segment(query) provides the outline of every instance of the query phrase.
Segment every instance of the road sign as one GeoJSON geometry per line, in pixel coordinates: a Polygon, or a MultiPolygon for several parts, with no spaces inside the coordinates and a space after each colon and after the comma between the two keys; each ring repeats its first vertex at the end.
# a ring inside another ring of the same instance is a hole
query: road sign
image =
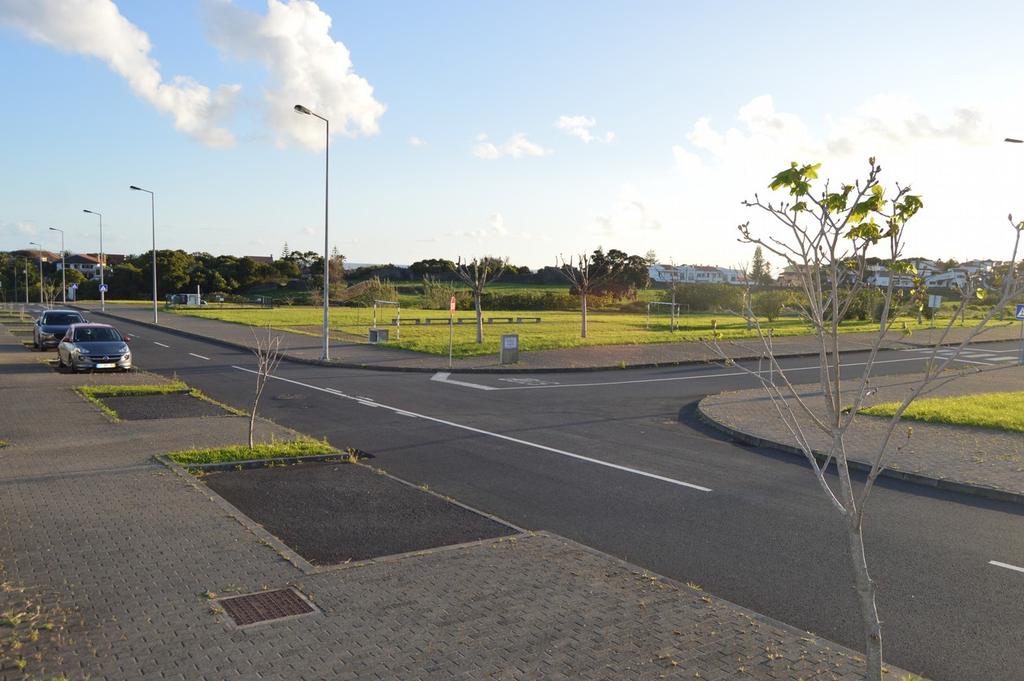
{"type": "Polygon", "coordinates": [[[1016,304],[1016,319],[1024,321],[1024,304],[1016,304]]]}
{"type": "Polygon", "coordinates": [[[70,285],[69,289],[73,291],[73,290],[77,290],[78,286],[78,284],[76,283],[74,283],[70,285]]]}
{"type": "Polygon", "coordinates": [[[99,288],[100,293],[105,293],[108,291],[108,287],[106,284],[102,284],[99,288]]]}
{"type": "Polygon", "coordinates": [[[937,309],[941,307],[942,303],[942,296],[938,295],[929,295],[928,300],[928,307],[931,309],[937,309]]]}
{"type": "Polygon", "coordinates": [[[450,301],[450,314],[454,314],[456,310],[456,296],[452,295],[450,301]]]}

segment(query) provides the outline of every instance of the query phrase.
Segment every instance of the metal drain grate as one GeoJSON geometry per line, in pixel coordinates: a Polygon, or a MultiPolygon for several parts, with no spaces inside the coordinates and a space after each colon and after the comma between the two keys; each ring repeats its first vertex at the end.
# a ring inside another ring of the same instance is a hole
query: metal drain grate
{"type": "Polygon", "coordinates": [[[237,626],[241,627],[309,614],[317,611],[299,593],[289,588],[222,599],[220,603],[233,620],[237,626]]]}

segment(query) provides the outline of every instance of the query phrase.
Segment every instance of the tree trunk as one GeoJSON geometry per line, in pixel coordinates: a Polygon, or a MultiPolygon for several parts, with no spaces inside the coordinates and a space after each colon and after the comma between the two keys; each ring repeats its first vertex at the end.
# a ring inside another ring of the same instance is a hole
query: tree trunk
{"type": "Polygon", "coordinates": [[[259,396],[259,388],[257,391],[253,404],[250,417],[248,436],[248,444],[251,451],[254,447],[254,430],[257,407],[259,396]]]}
{"type": "Polygon", "coordinates": [[[863,539],[862,526],[855,518],[856,514],[852,514],[851,519],[847,521],[847,536],[857,595],[865,638],[866,668],[866,681],[882,681],[882,631],[876,605],[876,585],[869,575],[863,539]]]}
{"type": "Polygon", "coordinates": [[[587,338],[587,295],[582,293],[581,298],[581,338],[587,338]]]}
{"type": "Polygon", "coordinates": [[[480,293],[474,293],[474,303],[476,315],[476,344],[482,344],[483,340],[483,327],[482,316],[481,297],[480,293]]]}

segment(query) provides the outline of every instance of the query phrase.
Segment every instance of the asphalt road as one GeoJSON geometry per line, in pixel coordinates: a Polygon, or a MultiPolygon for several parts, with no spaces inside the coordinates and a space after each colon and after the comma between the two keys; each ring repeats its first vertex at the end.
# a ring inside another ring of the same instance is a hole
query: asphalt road
{"type": "MultiPolygon", "coordinates": [[[[705,366],[568,374],[453,376],[345,370],[284,362],[262,396],[260,415],[343,447],[353,446],[375,454],[374,465],[526,528],[551,530],[675,579],[694,582],[714,594],[856,649],[863,649],[840,519],[815,483],[808,467],[795,457],[738,445],[703,426],[694,417],[694,404],[706,394],[753,385],[734,369],[705,366]]],[[[1024,572],[989,562],[1024,567],[1024,508],[885,479],[877,486],[869,503],[865,531],[870,565],[878,583],[887,661],[937,680],[1020,680],[1024,671],[1024,572]]],[[[255,379],[251,354],[118,320],[117,326],[135,337],[132,346],[138,367],[180,378],[225,402],[247,409],[255,379]]],[[[973,365],[1013,361],[1016,343],[980,345],[964,359],[973,365]]],[[[907,372],[921,366],[922,352],[882,352],[878,373],[907,372]]],[[[811,382],[817,368],[813,359],[794,358],[783,363],[811,382]]],[[[848,353],[844,358],[854,372],[864,353],[848,353]]]]}

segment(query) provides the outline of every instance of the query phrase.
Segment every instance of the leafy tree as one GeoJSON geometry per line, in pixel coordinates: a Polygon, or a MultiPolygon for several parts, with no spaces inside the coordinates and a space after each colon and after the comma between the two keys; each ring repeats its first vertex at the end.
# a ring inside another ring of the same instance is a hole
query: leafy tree
{"type": "MultiPolygon", "coordinates": [[[[851,474],[847,453],[848,432],[869,393],[870,381],[883,341],[897,323],[898,316],[918,303],[914,294],[898,298],[894,277],[883,291],[878,331],[857,379],[840,370],[839,324],[853,308],[864,285],[861,277],[848,284],[847,271],[863,272],[870,248],[883,251],[883,264],[894,272],[907,271],[900,266],[907,225],[924,205],[908,186],[896,185],[887,192],[879,179],[881,168],[870,158],[867,175],[856,183],[818,183],[819,164],[793,165],[774,176],[769,188],[789,196],[774,203],[757,197],[743,203],[767,216],[778,230],[761,236],[747,222],[739,226],[741,241],[764,249],[787,263],[799,276],[804,297],[799,311],[812,328],[822,367],[812,398],[791,383],[786,370],[775,358],[769,336],[764,334],[749,306],[744,315],[756,327],[770,371],[747,368],[731,359],[716,340],[708,343],[728,365],[747,373],[762,385],[813,470],[817,483],[842,520],[865,642],[867,678],[871,681],[882,681],[883,665],[882,628],[876,605],[876,583],[870,575],[863,534],[864,514],[874,485],[892,453],[889,443],[906,409],[922,392],[946,376],[950,365],[1005,304],[1024,293],[1020,278],[1007,274],[999,300],[946,356],[937,354],[954,322],[955,315],[937,337],[924,372],[906,383],[903,400],[878,439],[871,444],[870,469],[865,481],[858,485],[851,474]],[[833,463],[838,474],[833,479],[825,473],[833,463]],[[824,464],[815,457],[815,449],[825,453],[824,464]]],[[[1015,234],[1011,262],[1016,263],[1024,222],[1015,223],[1009,220],[1015,234]]],[[[972,292],[961,299],[960,309],[964,309],[972,292]]]]}

